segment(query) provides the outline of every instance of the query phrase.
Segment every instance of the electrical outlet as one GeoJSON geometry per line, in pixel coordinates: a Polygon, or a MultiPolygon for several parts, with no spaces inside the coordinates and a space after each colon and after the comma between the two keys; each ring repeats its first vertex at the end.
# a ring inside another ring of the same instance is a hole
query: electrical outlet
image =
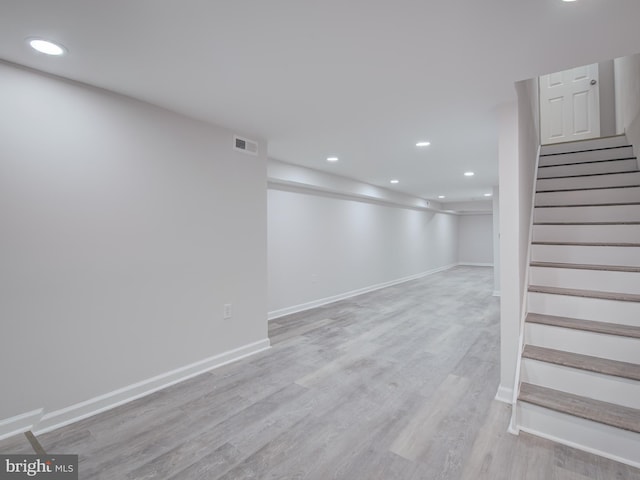
{"type": "Polygon", "coordinates": [[[224,314],[223,318],[226,319],[230,319],[232,316],[232,305],[230,304],[225,304],[224,307],[224,314]]]}

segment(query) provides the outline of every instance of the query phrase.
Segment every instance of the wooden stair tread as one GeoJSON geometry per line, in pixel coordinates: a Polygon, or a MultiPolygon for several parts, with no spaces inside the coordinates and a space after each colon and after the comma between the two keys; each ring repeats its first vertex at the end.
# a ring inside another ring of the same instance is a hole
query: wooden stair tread
{"type": "Polygon", "coordinates": [[[635,326],[605,322],[585,320],[572,318],[533,313],[527,313],[526,322],[579,330],[612,335],[623,336],[633,338],[640,338],[640,327],[635,326]]]}
{"type": "MultiPolygon", "coordinates": [[[[580,150],[565,152],[552,153],[542,154],[541,152],[540,157],[556,156],[561,155],[590,152],[594,151],[613,150],[611,149],[627,148],[632,145],[620,145],[622,146],[617,146],[597,148],[588,149],[584,150],[580,150]]],[[[544,144],[541,146],[554,146],[558,144],[544,144]]],[[[617,136],[612,136],[610,137],[600,137],[603,138],[612,138],[617,136]]],[[[622,135],[617,135],[620,136],[622,135]]]]}
{"type": "Polygon", "coordinates": [[[601,242],[562,242],[540,241],[535,241],[531,243],[534,245],[545,245],[568,246],[585,246],[608,247],[640,247],[640,243],[623,243],[601,242]]]}
{"type": "Polygon", "coordinates": [[[557,208],[580,207],[595,207],[618,206],[625,206],[640,205],[640,202],[614,202],[610,203],[602,203],[592,204],[594,203],[586,204],[569,204],[547,205],[536,205],[535,208],[557,208]]]}
{"type": "Polygon", "coordinates": [[[623,170],[614,172],[596,173],[583,174],[573,175],[564,175],[549,177],[538,177],[537,179],[538,181],[543,180],[566,178],[590,177],[595,176],[616,175],[630,173],[635,173],[640,172],[637,168],[633,170],[623,170]]]}
{"type": "Polygon", "coordinates": [[[640,302],[640,295],[636,294],[621,293],[615,292],[607,292],[591,290],[572,289],[534,285],[529,285],[529,292],[542,293],[571,296],[621,301],[634,302],[640,302]]]}
{"type": "Polygon", "coordinates": [[[605,265],[585,264],[561,263],[532,261],[529,265],[533,267],[556,268],[571,269],[604,271],[625,272],[640,272],[640,267],[630,266],[605,265]]]}
{"type": "Polygon", "coordinates": [[[640,225],[640,221],[615,221],[613,222],[534,222],[533,225],[556,225],[560,226],[569,225],[575,226],[579,225],[594,226],[599,226],[622,225],[640,225]]]}
{"type": "Polygon", "coordinates": [[[567,163],[556,164],[548,165],[539,165],[538,167],[539,169],[564,166],[576,166],[584,164],[589,164],[611,162],[629,160],[637,160],[637,157],[620,157],[622,158],[607,159],[601,160],[571,161],[567,163]]]}
{"type": "Polygon", "coordinates": [[[520,387],[519,400],[553,410],[633,432],[640,433],[640,410],[588,398],[523,382],[520,387]]]}
{"type": "Polygon", "coordinates": [[[587,371],[634,380],[640,380],[640,365],[636,364],[569,352],[531,345],[525,345],[522,356],[526,358],[587,371]]]}
{"type": "Polygon", "coordinates": [[[536,193],[543,193],[564,192],[584,191],[591,190],[599,190],[614,189],[635,188],[640,187],[640,183],[635,185],[618,185],[614,186],[592,187],[588,187],[565,189],[536,190],[535,194],[536,193]]]}

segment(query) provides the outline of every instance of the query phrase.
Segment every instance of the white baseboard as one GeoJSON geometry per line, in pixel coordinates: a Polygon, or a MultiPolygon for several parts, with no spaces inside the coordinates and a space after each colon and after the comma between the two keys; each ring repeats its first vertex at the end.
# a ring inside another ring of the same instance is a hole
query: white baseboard
{"type": "Polygon", "coordinates": [[[0,421],[0,440],[2,440],[24,432],[32,430],[35,424],[39,422],[43,415],[43,409],[39,409],[28,412],[0,421]]]}
{"type": "Polygon", "coordinates": [[[193,377],[216,368],[255,354],[270,348],[270,342],[268,338],[223,353],[153,377],[125,387],[61,409],[43,414],[42,409],[20,415],[0,422],[0,439],[30,430],[37,434],[45,433],[111,409],[193,377]]]}
{"type": "Polygon", "coordinates": [[[509,387],[499,386],[497,392],[495,396],[495,400],[511,405],[513,401],[513,389],[509,387]]]}
{"type": "Polygon", "coordinates": [[[456,265],[461,266],[469,266],[488,267],[492,267],[495,265],[492,263],[485,263],[465,262],[460,262],[456,265]]]}
{"type": "Polygon", "coordinates": [[[340,294],[289,307],[284,308],[268,312],[268,319],[271,320],[291,314],[300,312],[325,305],[373,291],[388,287],[409,281],[414,280],[433,274],[450,269],[458,264],[450,264],[413,275],[390,281],[354,290],[340,294]]]}

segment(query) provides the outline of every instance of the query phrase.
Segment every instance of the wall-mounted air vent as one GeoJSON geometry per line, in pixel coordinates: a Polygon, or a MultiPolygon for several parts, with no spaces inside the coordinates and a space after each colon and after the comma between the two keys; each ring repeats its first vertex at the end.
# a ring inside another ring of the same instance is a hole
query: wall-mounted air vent
{"type": "Polygon", "coordinates": [[[234,149],[242,152],[254,155],[258,155],[258,146],[257,142],[235,135],[234,136],[234,149]]]}

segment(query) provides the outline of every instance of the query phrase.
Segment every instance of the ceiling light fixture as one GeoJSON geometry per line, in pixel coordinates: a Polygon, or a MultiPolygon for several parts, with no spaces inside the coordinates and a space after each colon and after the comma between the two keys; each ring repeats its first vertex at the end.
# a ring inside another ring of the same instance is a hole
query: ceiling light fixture
{"type": "Polygon", "coordinates": [[[334,156],[332,157],[327,157],[327,161],[330,162],[336,162],[340,159],[339,158],[334,156]]]}
{"type": "Polygon", "coordinates": [[[399,182],[399,180],[395,179],[390,180],[390,183],[393,184],[398,184],[399,182]]]}
{"type": "Polygon", "coordinates": [[[464,175],[469,177],[474,176],[474,172],[468,171],[469,172],[465,172],[464,175]]]}
{"type": "Polygon", "coordinates": [[[418,147],[425,147],[430,145],[430,142],[426,141],[419,141],[421,142],[417,142],[416,145],[418,147]]]}
{"type": "Polygon", "coordinates": [[[562,0],[565,2],[574,2],[577,0],[562,0]]]}
{"type": "Polygon", "coordinates": [[[63,46],[43,39],[32,38],[28,40],[30,46],[35,50],[41,53],[54,56],[59,56],[65,54],[66,50],[63,46]]]}
{"type": "Polygon", "coordinates": [[[443,195],[439,195],[438,197],[439,199],[443,199],[446,197],[443,195]]]}
{"type": "Polygon", "coordinates": [[[492,195],[492,193],[485,193],[484,196],[487,197],[491,197],[492,195]]]}

